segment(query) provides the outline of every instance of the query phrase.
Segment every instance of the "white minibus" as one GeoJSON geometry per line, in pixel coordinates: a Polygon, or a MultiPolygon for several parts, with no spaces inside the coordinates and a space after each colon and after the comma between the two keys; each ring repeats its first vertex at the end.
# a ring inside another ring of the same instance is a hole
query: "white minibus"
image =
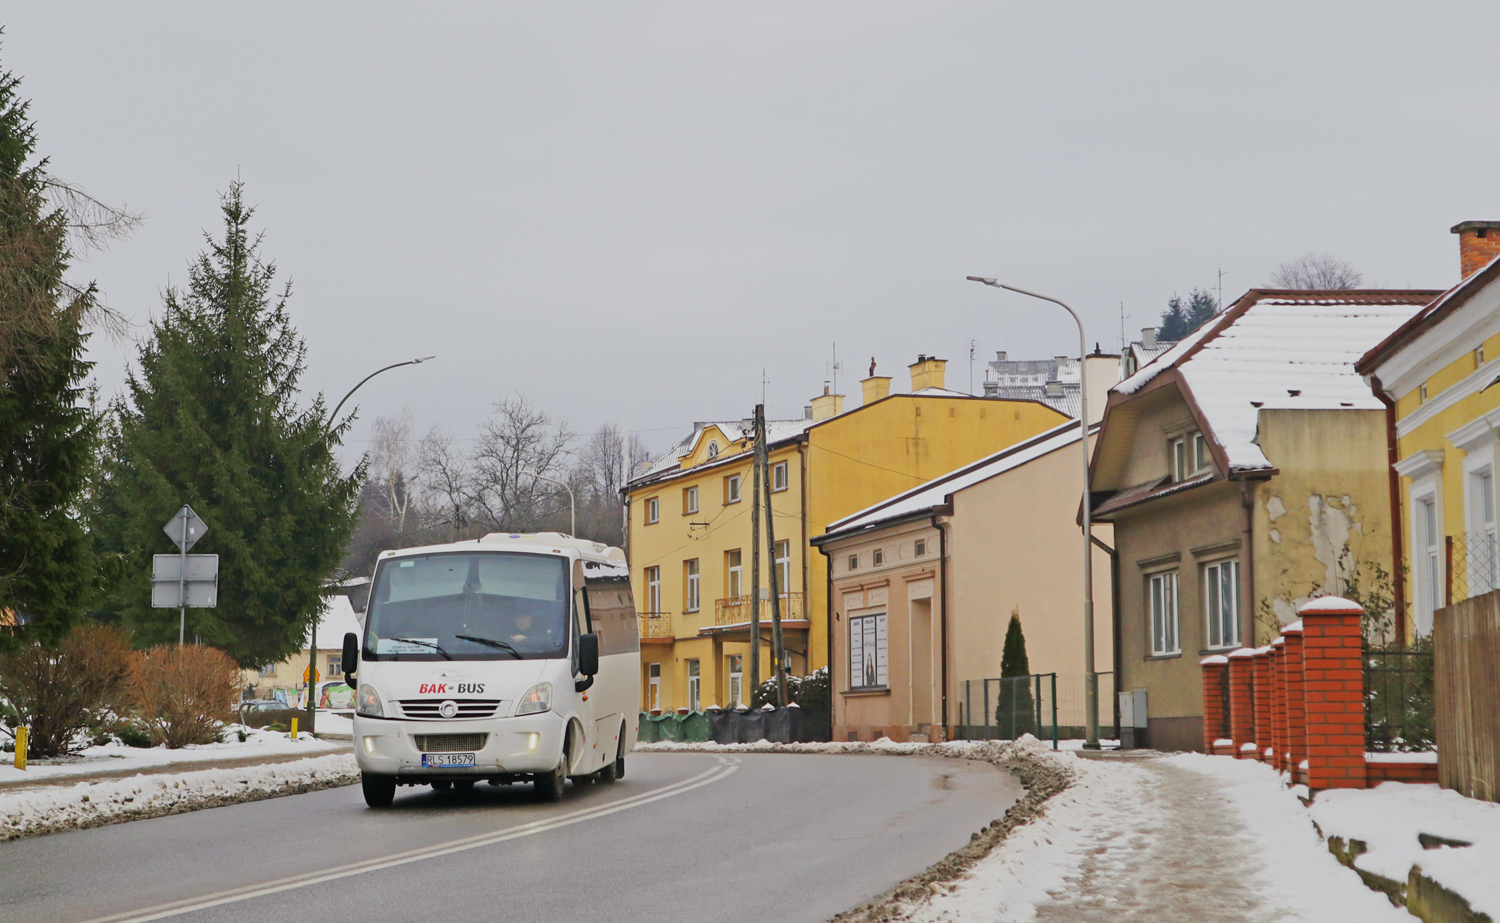
{"type": "Polygon", "coordinates": [[[530,534],[492,534],[478,540],[381,552],[374,572],[361,639],[351,632],[344,637],[344,661],[348,685],[356,690],[353,738],[367,805],[389,807],[398,785],[429,785],[436,789],[469,788],[482,779],[496,785],[531,780],[539,800],[560,800],[567,779],[612,782],[624,775],[625,755],[635,746],[640,695],[640,641],[625,557],[620,549],[555,533],[530,534]]]}

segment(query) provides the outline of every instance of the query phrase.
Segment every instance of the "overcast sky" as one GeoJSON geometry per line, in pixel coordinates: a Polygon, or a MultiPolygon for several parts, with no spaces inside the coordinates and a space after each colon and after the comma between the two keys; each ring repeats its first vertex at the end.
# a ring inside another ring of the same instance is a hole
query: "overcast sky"
{"type": "MultiPolygon", "coordinates": [[[[1497,4],[1037,4],[760,2],[752,4],[9,4],[0,63],[20,76],[54,173],[146,214],[140,232],[77,267],[144,331],[166,285],[182,283],[207,229],[218,232],[217,195],[240,176],[265,234],[264,252],[294,284],[292,315],[311,352],[305,387],[336,400],[364,374],[387,363],[436,353],[437,361],[388,373],[363,388],[349,448],[362,451],[371,420],[410,406],[418,430],[438,425],[468,437],[495,399],[520,390],[585,431],[611,420],[662,450],[695,421],[746,416],[765,388],[771,414],[791,418],[822,386],[837,342],[841,391],[856,398],[872,354],[900,390],[918,351],[950,359],[949,386],[968,390],[969,341],[978,341],[974,389],[995,349],[1031,359],[1074,351],[1076,334],[1060,309],[964,281],[965,274],[991,275],[1071,301],[1105,350],[1119,347],[1122,301],[1132,339],[1176,292],[1222,284],[1226,300],[1265,280],[1278,262],[1315,249],[1350,260],[1372,285],[1446,288],[1458,280],[1455,222],[1500,217],[1489,159],[1500,146],[1500,109],[1490,68],[1500,17],[1497,4]]],[[[107,395],[119,391],[134,345],[95,341],[96,378],[107,395]]]]}

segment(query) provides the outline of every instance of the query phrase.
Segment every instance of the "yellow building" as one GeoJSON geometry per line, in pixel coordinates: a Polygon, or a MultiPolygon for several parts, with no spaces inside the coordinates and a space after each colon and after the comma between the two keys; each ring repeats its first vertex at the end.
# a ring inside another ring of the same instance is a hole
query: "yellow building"
{"type": "Polygon", "coordinates": [[[1500,348],[1500,222],[1474,221],[1457,224],[1463,280],[1363,356],[1357,368],[1387,404],[1393,511],[1400,523],[1393,566],[1406,617],[1399,619],[1405,639],[1431,633],[1435,609],[1500,587],[1500,557],[1497,553],[1495,475],[1500,424],[1500,348]]]}
{"type": "MultiPolygon", "coordinates": [[[[789,670],[799,676],[827,665],[829,646],[827,564],[808,544],[828,524],[998,450],[1056,426],[1068,417],[1040,402],[980,398],[943,388],[945,361],[921,355],[911,368],[912,393],[889,394],[890,378],[876,375],[863,381],[863,405],[844,412],[842,395],[825,393],[814,398],[803,420],[768,421],[769,464],[783,604],[783,630],[789,670]]],[[[748,421],[696,424],[692,433],[627,486],[632,589],[642,616],[643,708],[692,709],[749,703],[749,598],[751,583],[751,528],[752,460],[748,421]]],[[[769,603],[762,602],[761,677],[771,677],[769,603]]],[[[761,587],[768,595],[771,560],[763,538],[761,587]]]]}

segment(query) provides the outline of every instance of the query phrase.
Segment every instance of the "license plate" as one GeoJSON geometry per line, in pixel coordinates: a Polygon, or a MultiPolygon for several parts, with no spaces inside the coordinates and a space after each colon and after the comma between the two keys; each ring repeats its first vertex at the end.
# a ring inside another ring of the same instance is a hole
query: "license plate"
{"type": "Polygon", "coordinates": [[[422,754],[422,766],[426,768],[475,767],[475,753],[453,753],[449,754],[422,754]]]}

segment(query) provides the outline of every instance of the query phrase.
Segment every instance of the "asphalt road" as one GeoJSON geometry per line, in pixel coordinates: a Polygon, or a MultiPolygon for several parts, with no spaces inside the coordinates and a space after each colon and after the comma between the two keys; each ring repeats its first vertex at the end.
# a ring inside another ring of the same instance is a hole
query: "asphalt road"
{"type": "Polygon", "coordinates": [[[528,784],[495,788],[482,783],[469,795],[403,787],[390,810],[367,810],[357,786],[0,844],[0,920],[33,923],[173,921],[508,921],[823,921],[917,872],[967,841],[971,833],[998,816],[1021,794],[1013,779],[988,764],[951,759],[833,755],[656,753],[629,756],[627,778],[613,785],[571,786],[560,804],[534,804],[528,784]]]}

